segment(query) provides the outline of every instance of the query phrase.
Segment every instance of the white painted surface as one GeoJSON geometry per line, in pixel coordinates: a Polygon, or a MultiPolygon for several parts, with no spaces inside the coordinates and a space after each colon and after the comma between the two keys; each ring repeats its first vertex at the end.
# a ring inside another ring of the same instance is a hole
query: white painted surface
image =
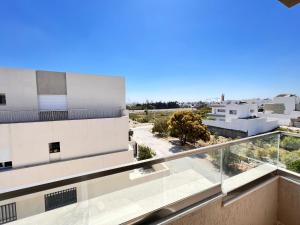
{"type": "Polygon", "coordinates": [[[67,96],[65,95],[40,95],[38,96],[39,106],[39,110],[44,111],[53,111],[57,110],[66,111],[68,110],[67,101],[67,96]]]}
{"type": "Polygon", "coordinates": [[[110,167],[119,166],[123,164],[132,163],[134,160],[132,151],[123,151],[114,153],[90,157],[83,158],[60,162],[51,163],[32,167],[27,167],[19,169],[8,170],[0,172],[0,192],[15,190],[23,187],[28,187],[62,179],[66,179],[71,177],[89,173],[102,170],[110,167]]]}
{"type": "Polygon", "coordinates": [[[235,130],[247,132],[249,136],[255,135],[260,133],[264,133],[273,130],[279,126],[278,121],[274,120],[268,120],[265,118],[256,118],[252,119],[231,119],[231,122],[212,120],[204,120],[203,123],[208,126],[212,126],[226,129],[230,129],[235,130]]]}
{"type": "Polygon", "coordinates": [[[11,155],[10,138],[10,129],[9,125],[5,124],[4,124],[0,126],[0,163],[3,162],[11,161],[11,155]]]}
{"type": "MultiPolygon", "coordinates": [[[[0,124],[0,160],[13,160],[13,166],[22,166],[35,164],[49,162],[49,152],[48,143],[56,141],[61,141],[61,150],[60,159],[66,159],[88,155],[99,154],[123,150],[128,148],[128,117],[118,117],[113,118],[86,120],[22,123],[0,124]]],[[[0,116],[4,118],[4,121],[16,121],[14,122],[27,121],[23,118],[29,118],[28,121],[33,121],[38,120],[38,110],[65,110],[73,109],[98,110],[101,114],[111,117],[118,114],[121,109],[125,109],[125,82],[123,77],[113,77],[66,73],[67,91],[68,95],[37,95],[36,71],[32,70],[0,68],[0,93],[5,93],[7,105],[0,107],[0,116]],[[19,111],[12,113],[9,111],[19,111]]]]}
{"type": "Polygon", "coordinates": [[[36,79],[36,75],[34,70],[22,69],[0,68],[0,93],[4,93],[6,96],[6,105],[0,105],[0,111],[5,110],[14,110],[18,111],[23,110],[37,110],[38,108],[37,92],[36,79]]]}
{"type": "Polygon", "coordinates": [[[66,73],[67,89],[67,95],[68,107],[71,109],[81,109],[79,108],[88,109],[96,109],[109,110],[112,108],[120,108],[125,109],[125,81],[123,77],[110,77],[91,75],[87,75],[72,73],[66,73]]]}
{"type": "Polygon", "coordinates": [[[295,106],[297,102],[297,100],[298,100],[296,96],[292,96],[288,97],[287,96],[285,97],[274,97],[273,101],[272,102],[272,103],[279,104],[284,104],[285,108],[284,114],[289,114],[293,111],[295,110],[295,106]]]}
{"type": "Polygon", "coordinates": [[[267,118],[269,120],[276,120],[280,126],[290,126],[291,124],[291,119],[295,119],[299,117],[300,117],[300,112],[298,111],[293,111],[289,114],[283,114],[259,113],[259,117],[267,118]]]}
{"type": "Polygon", "coordinates": [[[212,120],[205,120],[202,122],[206,125],[221,128],[248,132],[249,137],[250,136],[270,131],[278,127],[279,126],[278,121],[274,120],[269,120],[265,118],[249,118],[252,117],[256,117],[259,115],[258,110],[258,105],[256,104],[248,103],[240,104],[236,102],[231,102],[229,103],[223,104],[223,107],[217,106],[212,106],[212,113],[208,115],[212,120]],[[221,108],[225,109],[225,113],[223,112],[218,112],[221,108]],[[236,114],[229,114],[232,110],[236,111],[236,114]]]}
{"type": "Polygon", "coordinates": [[[256,104],[244,103],[246,104],[240,104],[237,102],[232,102],[232,101],[229,103],[212,106],[212,112],[213,113],[209,114],[209,117],[214,119],[217,120],[229,122],[234,119],[251,117],[256,116],[257,116],[258,110],[258,105],[256,104]],[[230,112],[235,110],[236,114],[231,114],[230,112]],[[222,111],[226,110],[225,111],[225,112],[222,111]]]}
{"type": "MultiPolygon", "coordinates": [[[[125,81],[123,77],[111,76],[106,76],[71,73],[67,72],[66,74],[67,90],[67,97],[68,107],[71,109],[101,109],[117,107],[125,109],[125,81]]],[[[0,110],[14,110],[18,111],[27,110],[36,110],[39,108],[37,92],[36,75],[36,71],[27,69],[0,68],[0,93],[5,93],[7,105],[0,105],[0,110]]]]}
{"type": "Polygon", "coordinates": [[[60,146],[61,150],[60,155],[60,159],[67,159],[75,157],[80,157],[89,155],[100,154],[128,149],[128,117],[119,117],[117,118],[110,118],[79,120],[72,120],[45,122],[22,123],[8,124],[0,124],[0,131],[4,138],[0,142],[0,151],[4,155],[0,157],[6,157],[10,155],[14,167],[16,167],[49,162],[49,143],[54,142],[60,142],[60,146]],[[8,147],[10,147],[9,154],[7,151],[8,147]]]}

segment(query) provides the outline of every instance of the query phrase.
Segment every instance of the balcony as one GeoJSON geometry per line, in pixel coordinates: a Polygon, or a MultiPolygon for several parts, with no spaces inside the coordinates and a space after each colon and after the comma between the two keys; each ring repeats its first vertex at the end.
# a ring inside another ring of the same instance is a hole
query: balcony
{"type": "Polygon", "coordinates": [[[283,224],[288,225],[299,224],[298,212],[300,205],[300,174],[296,173],[299,169],[300,155],[300,136],[293,134],[281,132],[274,132],[180,153],[164,158],[158,158],[93,172],[37,184],[17,187],[5,187],[4,183],[0,185],[0,210],[2,206],[2,223],[11,222],[11,224],[40,224],[143,224],[240,224],[283,224]]]}
{"type": "Polygon", "coordinates": [[[114,108],[98,109],[70,109],[66,111],[54,110],[56,111],[44,111],[32,110],[14,111],[10,110],[4,111],[0,111],[0,123],[11,123],[30,122],[47,121],[70,120],[92,119],[101,118],[115,118],[120,117],[126,115],[126,111],[120,107],[112,107],[114,108]]]}

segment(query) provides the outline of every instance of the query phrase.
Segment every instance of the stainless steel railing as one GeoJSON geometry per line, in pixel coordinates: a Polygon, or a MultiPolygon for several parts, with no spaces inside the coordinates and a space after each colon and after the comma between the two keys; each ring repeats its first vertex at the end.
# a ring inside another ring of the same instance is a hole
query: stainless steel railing
{"type": "Polygon", "coordinates": [[[120,117],[126,115],[126,111],[120,107],[114,107],[116,108],[94,109],[79,109],[57,110],[31,110],[13,111],[15,110],[0,111],[0,123],[8,123],[29,122],[45,121],[68,120],[90,119],[101,118],[113,118],[120,117]]]}

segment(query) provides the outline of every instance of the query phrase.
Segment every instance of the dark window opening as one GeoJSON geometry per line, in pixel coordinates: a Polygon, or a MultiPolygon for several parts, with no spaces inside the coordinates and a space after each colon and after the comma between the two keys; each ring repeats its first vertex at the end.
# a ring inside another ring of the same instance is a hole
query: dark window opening
{"type": "Polygon", "coordinates": [[[0,162],[0,169],[7,169],[12,168],[12,161],[9,161],[5,162],[0,162]]]}
{"type": "Polygon", "coordinates": [[[52,142],[54,143],[49,143],[49,152],[52,153],[56,153],[60,152],[60,142],[52,142]]]}
{"type": "Polygon", "coordinates": [[[0,94],[0,105],[6,105],[6,98],[5,94],[0,94]]]}
{"type": "Polygon", "coordinates": [[[229,110],[229,114],[234,115],[236,115],[237,114],[237,110],[229,110]]]}
{"type": "Polygon", "coordinates": [[[76,203],[77,201],[77,195],[76,188],[72,188],[52,193],[48,194],[45,195],[45,210],[47,211],[61,207],[71,204],[76,203]]]}
{"type": "Polygon", "coordinates": [[[0,224],[2,224],[10,222],[17,220],[17,214],[16,207],[16,203],[9,203],[11,204],[1,205],[0,208],[0,224]]]}

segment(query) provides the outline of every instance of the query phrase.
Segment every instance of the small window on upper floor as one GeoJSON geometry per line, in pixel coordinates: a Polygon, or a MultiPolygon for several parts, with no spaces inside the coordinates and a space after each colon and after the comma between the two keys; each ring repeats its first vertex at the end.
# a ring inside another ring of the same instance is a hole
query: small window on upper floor
{"type": "Polygon", "coordinates": [[[6,98],[5,94],[0,94],[0,105],[6,105],[6,98]]]}
{"type": "Polygon", "coordinates": [[[236,115],[237,114],[237,110],[229,110],[229,114],[234,115],[236,115]]]}
{"type": "Polygon", "coordinates": [[[0,162],[0,169],[7,169],[12,168],[12,161],[9,161],[5,162],[0,162]]]}
{"type": "Polygon", "coordinates": [[[49,143],[49,153],[56,153],[60,152],[60,142],[52,142],[54,143],[49,143]]]}
{"type": "Polygon", "coordinates": [[[227,111],[224,109],[218,109],[218,112],[222,112],[225,113],[227,111]]]}

